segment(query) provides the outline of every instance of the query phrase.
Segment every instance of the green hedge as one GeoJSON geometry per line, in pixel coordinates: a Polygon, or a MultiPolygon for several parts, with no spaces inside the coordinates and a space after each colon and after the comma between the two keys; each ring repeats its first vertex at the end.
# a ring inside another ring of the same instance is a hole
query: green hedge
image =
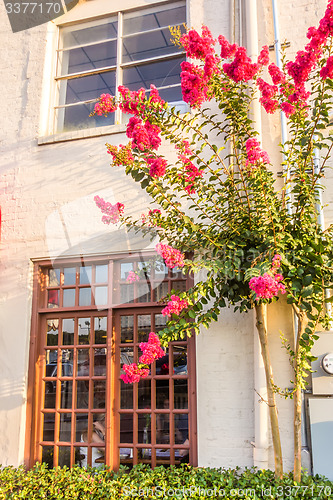
{"type": "Polygon", "coordinates": [[[106,469],[102,470],[86,469],[78,467],[48,469],[45,464],[38,464],[27,472],[22,465],[20,468],[6,467],[0,469],[0,499],[43,499],[54,500],[66,499],[70,500],[81,499],[120,499],[129,500],[134,498],[147,499],[221,499],[292,499],[333,499],[333,483],[319,476],[314,477],[303,474],[301,484],[294,483],[291,473],[285,474],[282,482],[276,482],[272,470],[260,471],[253,469],[225,469],[196,468],[185,465],[178,467],[158,467],[152,470],[149,466],[141,465],[135,467],[130,471],[122,467],[118,473],[106,469]]]}

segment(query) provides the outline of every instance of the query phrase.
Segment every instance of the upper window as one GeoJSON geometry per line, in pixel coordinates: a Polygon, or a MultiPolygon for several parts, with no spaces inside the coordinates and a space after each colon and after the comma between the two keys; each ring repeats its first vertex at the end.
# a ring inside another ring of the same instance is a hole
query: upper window
{"type": "Polygon", "coordinates": [[[89,116],[98,97],[103,93],[117,95],[117,87],[122,84],[132,90],[136,90],[142,87],[148,90],[152,83],[157,87],[163,99],[173,103],[182,101],[180,82],[180,64],[186,56],[171,41],[169,26],[182,26],[186,19],[185,1],[128,12],[123,12],[101,19],[60,28],[59,45],[57,55],[56,81],[58,97],[54,115],[54,133],[121,123],[121,116],[114,113],[107,117],[89,116]]]}

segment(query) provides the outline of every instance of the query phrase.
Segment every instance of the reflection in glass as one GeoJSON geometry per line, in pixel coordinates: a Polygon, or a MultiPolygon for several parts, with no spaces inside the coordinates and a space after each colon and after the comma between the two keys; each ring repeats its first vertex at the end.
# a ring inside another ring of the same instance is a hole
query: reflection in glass
{"type": "Polygon", "coordinates": [[[106,286],[98,286],[100,287],[95,287],[95,305],[98,306],[102,306],[107,304],[108,300],[108,287],[106,286]]]}
{"type": "Polygon", "coordinates": [[[56,269],[56,268],[54,269],[49,269],[48,274],[49,278],[49,282],[48,285],[51,286],[59,286],[60,284],[60,269],[56,269]]]}
{"type": "Polygon", "coordinates": [[[136,294],[138,299],[138,302],[150,302],[151,300],[151,293],[150,286],[146,283],[138,283],[137,286],[137,290],[136,294]]]}
{"type": "Polygon", "coordinates": [[[165,298],[168,293],[168,282],[162,282],[154,289],[155,299],[155,301],[159,301],[163,298],[165,298]]]}
{"type": "Polygon", "coordinates": [[[107,336],[107,318],[105,317],[98,317],[94,318],[95,339],[95,344],[106,344],[107,336]]]}
{"type": "Polygon", "coordinates": [[[53,464],[54,451],[54,447],[52,446],[43,446],[42,449],[42,462],[47,464],[49,468],[53,468],[54,462],[53,464]]]}
{"type": "Polygon", "coordinates": [[[162,279],[163,279],[168,276],[168,269],[163,260],[161,258],[155,262],[155,279],[159,278],[162,279]]]}
{"type": "Polygon", "coordinates": [[[169,409],[169,380],[156,380],[156,408],[159,409],[169,409]]]}
{"type": "Polygon", "coordinates": [[[44,386],[44,408],[50,409],[54,409],[55,407],[56,389],[56,385],[57,385],[56,381],[45,381],[44,386]]]}
{"type": "Polygon", "coordinates": [[[55,377],[57,374],[57,366],[58,350],[56,349],[48,349],[45,351],[46,365],[46,369],[45,376],[48,377],[55,377]]]}
{"type": "MultiPolygon", "coordinates": [[[[57,132],[83,129],[110,125],[114,124],[114,113],[109,114],[107,117],[96,115],[92,117],[88,115],[93,112],[95,103],[94,101],[89,103],[81,103],[74,105],[60,108],[56,110],[57,132]]],[[[93,92],[95,98],[99,97],[97,92],[93,92]]],[[[67,84],[67,80],[62,80],[60,83],[67,84]]],[[[66,86],[62,85],[61,86],[64,90],[64,94],[66,91],[66,86]]],[[[110,89],[105,88],[105,91],[110,93],[110,89]]]]}
{"type": "Polygon", "coordinates": [[[139,275],[140,279],[144,279],[149,280],[151,273],[152,269],[153,261],[143,261],[145,262],[140,261],[137,265],[138,265],[139,275]]]}
{"type": "Polygon", "coordinates": [[[108,281],[108,265],[96,265],[95,268],[95,282],[98,283],[107,283],[108,281]]]}
{"type": "Polygon", "coordinates": [[[59,290],[48,290],[48,294],[47,307],[50,308],[55,308],[59,307],[59,290]]]}
{"type": "Polygon", "coordinates": [[[54,319],[52,320],[48,320],[47,323],[47,342],[46,340],[47,345],[49,345],[53,346],[58,344],[59,321],[59,319],[54,319]]]}
{"type": "Polygon", "coordinates": [[[78,343],[81,344],[89,344],[90,340],[90,318],[85,317],[87,318],[79,318],[78,323],[78,343]]]}
{"type": "MultiPolygon", "coordinates": [[[[174,449],[175,455],[176,464],[181,463],[189,463],[189,448],[185,449],[174,449]]],[[[185,444],[188,445],[187,441],[185,444]]]]}
{"type": "Polygon", "coordinates": [[[161,314],[155,314],[155,328],[154,330],[156,333],[161,330],[165,328],[167,321],[167,317],[161,314]]]}
{"type": "Polygon", "coordinates": [[[123,39],[123,62],[136,61],[170,54],[179,52],[179,48],[171,42],[170,32],[168,28],[164,29],[164,30],[146,33],[143,33],[126,38],[123,39]]]}
{"type": "Polygon", "coordinates": [[[55,413],[46,413],[44,414],[43,433],[43,441],[54,441],[55,418],[55,413]]]}
{"type": "Polygon", "coordinates": [[[76,442],[86,442],[87,438],[88,422],[88,413],[76,413],[75,418],[75,438],[76,442]]]}
{"type": "Polygon", "coordinates": [[[59,441],[63,441],[70,442],[71,440],[71,414],[61,413],[60,416],[60,422],[59,437],[59,441]]]}
{"type": "Polygon", "coordinates": [[[70,451],[71,451],[70,447],[65,446],[61,446],[59,447],[58,456],[58,464],[60,467],[64,467],[65,466],[70,467],[70,451]]]}
{"type": "Polygon", "coordinates": [[[119,450],[119,454],[120,464],[124,464],[129,465],[133,464],[133,448],[120,448],[119,450]]]}
{"type": "Polygon", "coordinates": [[[150,444],[151,442],[151,415],[150,413],[140,414],[142,413],[138,414],[138,443],[150,444]]]}
{"type": "Polygon", "coordinates": [[[75,289],[64,289],[63,292],[63,307],[74,307],[75,305],[75,289]]]}
{"type": "Polygon", "coordinates": [[[80,279],[79,283],[82,285],[85,284],[90,284],[92,279],[92,267],[90,266],[82,266],[84,267],[80,267],[80,279]]]}
{"type": "Polygon", "coordinates": [[[147,342],[148,340],[149,334],[151,331],[151,315],[149,314],[147,315],[138,315],[138,342],[147,342]]]}
{"type": "Polygon", "coordinates": [[[78,466],[83,467],[87,456],[87,452],[88,448],[86,447],[74,447],[75,464],[80,465],[78,466]]]}
{"type": "Polygon", "coordinates": [[[186,291],[186,280],[181,280],[179,281],[173,281],[171,285],[172,289],[176,291],[182,291],[180,292],[186,291]]]}
{"type": "Polygon", "coordinates": [[[170,269],[171,273],[171,277],[174,278],[180,278],[178,279],[184,278],[184,276],[182,272],[182,270],[177,267],[170,269]]]}
{"type": "Polygon", "coordinates": [[[99,349],[94,349],[94,376],[106,376],[106,348],[97,348],[99,349]]]}
{"type": "Polygon", "coordinates": [[[116,18],[111,18],[111,17],[104,20],[100,23],[91,27],[85,27],[80,29],[76,29],[72,27],[62,29],[63,48],[68,48],[100,41],[112,38],[117,36],[117,22],[116,18]]]}
{"type": "Polygon", "coordinates": [[[70,267],[72,268],[64,268],[64,286],[76,285],[76,268],[74,267],[70,267]]]}
{"type": "Polygon", "coordinates": [[[124,26],[123,24],[124,35],[132,33],[139,32],[161,27],[166,27],[175,25],[175,22],[181,23],[186,21],[186,11],[184,6],[174,7],[171,5],[163,6],[159,12],[154,9],[154,12],[142,10],[139,15],[138,12],[129,12],[124,15],[124,26]]]}
{"type": "Polygon", "coordinates": [[[61,374],[60,376],[63,377],[72,377],[73,375],[73,349],[63,349],[62,352],[61,374]]]}
{"type": "Polygon", "coordinates": [[[132,284],[128,284],[124,285],[120,285],[120,302],[123,303],[130,303],[134,302],[134,285],[132,284]]]}
{"type": "Polygon", "coordinates": [[[138,384],[138,408],[140,409],[151,408],[151,382],[152,381],[148,380],[141,379],[138,384]]]}
{"type": "Polygon", "coordinates": [[[74,343],[74,319],[72,318],[70,319],[63,319],[62,323],[63,337],[63,345],[73,345],[74,343]]]}
{"type": "Polygon", "coordinates": [[[122,280],[126,280],[130,272],[130,271],[134,271],[134,265],[131,261],[130,263],[121,263],[120,268],[121,281],[122,280]]]}
{"type": "Polygon", "coordinates": [[[132,443],[133,441],[133,414],[120,414],[120,443],[132,443]]]}
{"type": "Polygon", "coordinates": [[[175,440],[175,443],[179,444],[183,444],[188,438],[188,414],[175,414],[174,417],[175,440]]]}
{"type": "Polygon", "coordinates": [[[121,379],[120,386],[120,393],[121,397],[120,398],[120,405],[121,409],[132,409],[133,407],[133,384],[125,384],[121,379]]]}
{"type": "Polygon", "coordinates": [[[134,328],[134,318],[131,314],[131,316],[121,316],[121,343],[132,342],[133,342],[134,328]]]}
{"type": "Polygon", "coordinates": [[[91,305],[91,288],[89,287],[87,288],[80,288],[79,293],[79,306],[86,306],[91,305]]]}
{"type": "Polygon", "coordinates": [[[90,359],[89,355],[90,351],[89,349],[78,349],[77,352],[77,376],[80,377],[88,377],[89,375],[89,365],[90,359]]]}
{"type": "Polygon", "coordinates": [[[188,407],[188,383],[187,379],[181,379],[177,380],[178,379],[174,380],[174,408],[177,409],[187,409],[188,407]]]}
{"type": "Polygon", "coordinates": [[[170,414],[168,413],[158,413],[156,416],[156,443],[159,444],[169,444],[170,440],[170,414]]]}
{"type": "Polygon", "coordinates": [[[96,409],[104,409],[106,401],[105,402],[106,396],[106,382],[103,380],[97,380],[93,381],[93,408],[96,409]]]}
{"type": "Polygon", "coordinates": [[[62,75],[77,73],[82,72],[86,72],[92,69],[101,68],[105,68],[116,64],[116,40],[102,43],[81,48],[72,49],[61,54],[63,63],[62,68],[62,75]]]}
{"type": "Polygon", "coordinates": [[[162,357],[157,360],[156,359],[155,365],[156,375],[169,375],[170,368],[169,363],[169,355],[167,351],[165,355],[165,356],[162,357]]]}
{"type": "Polygon", "coordinates": [[[76,407],[79,409],[86,409],[88,408],[89,400],[89,383],[88,379],[83,381],[78,381],[77,384],[76,407]]]}
{"type": "Polygon", "coordinates": [[[60,404],[60,408],[65,409],[71,409],[72,407],[72,388],[73,384],[72,381],[64,381],[62,382],[61,383],[61,391],[60,404]]]}
{"type": "Polygon", "coordinates": [[[185,375],[188,373],[187,360],[187,347],[185,346],[173,346],[173,356],[174,374],[181,375],[185,375]]]}
{"type": "MultiPolygon", "coordinates": [[[[128,347],[124,348],[121,348],[120,351],[120,360],[121,366],[124,364],[131,364],[134,360],[134,348],[132,347],[128,347]]],[[[122,369],[121,370],[121,374],[123,374],[124,373],[122,369]]]]}

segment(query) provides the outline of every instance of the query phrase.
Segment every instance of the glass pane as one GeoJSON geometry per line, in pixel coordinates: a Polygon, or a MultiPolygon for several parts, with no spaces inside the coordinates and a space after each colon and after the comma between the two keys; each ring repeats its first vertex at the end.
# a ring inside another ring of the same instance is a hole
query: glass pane
{"type": "Polygon", "coordinates": [[[70,268],[64,268],[64,286],[76,285],[76,268],[74,267],[70,268]]]}
{"type": "Polygon", "coordinates": [[[60,414],[60,422],[59,437],[59,441],[63,441],[70,442],[71,440],[71,415],[70,413],[66,414],[61,413],[63,414],[60,414]]]}
{"type": "Polygon", "coordinates": [[[180,281],[173,281],[171,284],[171,288],[176,291],[186,291],[186,280],[182,280],[180,281]]]}
{"type": "Polygon", "coordinates": [[[181,70],[180,63],[186,59],[183,55],[172,59],[142,64],[128,68],[124,68],[123,75],[124,85],[132,90],[142,87],[146,89],[153,83],[157,88],[172,85],[179,84],[181,70]]]}
{"type": "Polygon", "coordinates": [[[154,289],[155,299],[155,301],[159,301],[163,298],[168,294],[168,282],[162,282],[154,289]]]}
{"type": "MultiPolygon", "coordinates": [[[[98,99],[101,94],[106,93],[113,95],[115,95],[115,70],[103,73],[73,78],[68,80],[61,80],[59,84],[61,94],[65,95],[65,99],[60,102],[60,105],[80,103],[94,99],[98,99]]],[[[88,282],[79,280],[81,284],[85,284],[88,282]]]]}
{"type": "Polygon", "coordinates": [[[188,407],[188,382],[185,378],[185,380],[174,380],[174,408],[177,409],[187,409],[188,407]]]}
{"type": "Polygon", "coordinates": [[[169,409],[169,380],[156,380],[156,408],[159,409],[169,409]]]}
{"type": "Polygon", "coordinates": [[[119,454],[120,464],[127,465],[131,466],[133,463],[133,448],[120,448],[119,450],[119,454]]]}
{"type": "Polygon", "coordinates": [[[57,366],[58,350],[56,349],[50,350],[52,349],[48,349],[45,351],[46,367],[45,376],[48,377],[56,377],[57,375],[57,366]]]}
{"type": "Polygon", "coordinates": [[[166,352],[165,356],[156,360],[155,365],[156,375],[169,375],[170,370],[169,363],[169,354],[170,353],[166,352]]]}
{"type": "Polygon", "coordinates": [[[134,336],[134,317],[132,316],[121,316],[121,343],[132,342],[133,342],[134,336]]]}
{"type": "Polygon", "coordinates": [[[170,423],[170,413],[156,414],[156,443],[161,444],[169,444],[170,440],[170,429],[169,431],[170,423]]]}
{"type": "Polygon", "coordinates": [[[151,381],[149,380],[140,380],[138,384],[138,408],[141,409],[150,409],[151,407],[151,381]]]}
{"type": "Polygon", "coordinates": [[[133,414],[120,414],[120,443],[132,443],[133,441],[133,414]]]}
{"type": "Polygon", "coordinates": [[[46,413],[44,414],[43,433],[43,441],[54,441],[55,418],[55,413],[46,413]]]}
{"type": "Polygon", "coordinates": [[[46,381],[44,384],[44,408],[50,409],[54,409],[55,407],[56,393],[56,388],[57,384],[56,381],[46,381]]]}
{"type": "MultiPolygon", "coordinates": [[[[187,463],[189,463],[189,448],[185,449],[175,449],[175,460],[176,464],[187,463]]],[[[184,443],[187,445],[189,444],[187,439],[187,441],[184,443]]]]}
{"type": "Polygon", "coordinates": [[[95,305],[98,306],[103,306],[107,304],[108,300],[108,287],[106,286],[101,286],[99,287],[95,287],[95,305]]]}
{"type": "Polygon", "coordinates": [[[64,289],[63,292],[63,307],[74,307],[75,305],[75,289],[64,289]]]}
{"type": "Polygon", "coordinates": [[[108,265],[96,265],[95,270],[95,282],[98,283],[107,283],[108,281],[108,265]]]}
{"type": "Polygon", "coordinates": [[[167,267],[162,260],[157,260],[155,263],[155,268],[154,273],[155,279],[163,279],[168,276],[168,269],[167,267]]]}
{"type": "Polygon", "coordinates": [[[173,356],[174,374],[182,375],[186,375],[188,373],[187,364],[187,347],[185,346],[173,346],[173,356]]]}
{"type": "Polygon", "coordinates": [[[84,317],[86,318],[79,318],[78,321],[78,343],[82,345],[86,344],[85,345],[90,343],[90,325],[91,323],[90,318],[84,317]]]}
{"type": "Polygon", "coordinates": [[[106,352],[107,352],[106,348],[97,348],[99,349],[94,349],[94,376],[106,376],[106,352]]]}
{"type": "Polygon", "coordinates": [[[180,444],[184,444],[182,443],[188,444],[184,442],[189,439],[188,438],[188,414],[175,414],[174,417],[175,440],[175,443],[180,444]]]}
{"type": "Polygon", "coordinates": [[[48,300],[47,307],[50,308],[55,308],[59,307],[59,290],[48,290],[48,300]]]}
{"type": "Polygon", "coordinates": [[[70,467],[70,451],[71,451],[70,447],[61,446],[59,449],[58,454],[59,452],[58,459],[58,464],[60,467],[64,467],[65,466],[70,467]]]}
{"type": "Polygon", "coordinates": [[[128,284],[124,285],[120,285],[120,292],[121,297],[120,298],[120,302],[124,304],[125,303],[130,303],[134,302],[134,285],[132,284],[128,284]]]}
{"type": "Polygon", "coordinates": [[[92,267],[90,266],[80,267],[80,284],[90,284],[92,280],[92,267]]]}
{"type": "MultiPolygon", "coordinates": [[[[159,93],[161,98],[167,102],[172,103],[178,103],[182,105],[176,107],[177,111],[185,112],[187,111],[187,107],[186,106],[183,102],[182,93],[180,85],[176,85],[169,88],[159,89],[159,93]]],[[[149,96],[149,93],[146,94],[149,96]]]]}
{"type": "Polygon", "coordinates": [[[51,320],[47,320],[47,337],[46,344],[49,345],[54,346],[58,344],[59,323],[59,319],[55,319],[51,320]]]}
{"type": "Polygon", "coordinates": [[[148,337],[150,332],[151,332],[151,316],[150,314],[148,315],[138,315],[138,342],[144,342],[148,341],[148,337]]]}
{"type": "Polygon", "coordinates": [[[94,318],[95,339],[95,344],[106,344],[107,336],[107,318],[105,317],[98,317],[94,318]]]}
{"type": "Polygon", "coordinates": [[[183,275],[182,270],[176,267],[170,270],[171,272],[171,277],[174,278],[182,278],[184,277],[184,273],[183,275]]]}
{"type": "MultiPolygon", "coordinates": [[[[121,366],[124,364],[131,364],[134,360],[134,348],[132,347],[128,347],[124,348],[121,348],[120,351],[120,362],[121,366]]],[[[120,374],[124,373],[122,369],[120,374]]]]}
{"type": "Polygon", "coordinates": [[[73,384],[72,381],[64,381],[62,382],[61,383],[61,395],[60,400],[61,398],[60,404],[60,408],[65,409],[71,409],[72,407],[72,388],[73,384]]]}
{"type": "Polygon", "coordinates": [[[61,32],[62,34],[63,48],[71,47],[79,45],[82,45],[112,38],[117,36],[117,22],[116,18],[108,18],[97,24],[95,22],[93,26],[85,27],[79,29],[71,28],[64,28],[61,32]]]}
{"type": "Polygon", "coordinates": [[[128,13],[124,15],[124,27],[123,25],[124,34],[135,33],[135,32],[144,31],[160,27],[161,26],[165,27],[172,26],[179,23],[186,23],[186,13],[185,6],[181,6],[173,7],[171,4],[170,8],[162,7],[160,11],[156,11],[156,6],[154,9],[144,10],[139,13],[138,12],[128,13]]]}
{"type": "Polygon", "coordinates": [[[120,386],[120,395],[121,393],[120,401],[121,399],[120,407],[123,409],[132,409],[133,407],[133,384],[125,384],[121,379],[120,386]]]}
{"type": "Polygon", "coordinates": [[[111,41],[98,44],[73,49],[59,53],[59,64],[61,67],[61,75],[67,75],[75,73],[87,72],[87,71],[99,68],[105,68],[116,65],[116,56],[117,54],[116,41],[111,41]]]}
{"type": "Polygon", "coordinates": [[[138,284],[137,285],[137,293],[136,293],[138,300],[138,302],[150,302],[151,300],[151,293],[150,286],[146,283],[140,283],[138,284]]]}
{"type": "MultiPolygon", "coordinates": [[[[57,133],[90,128],[95,128],[103,126],[113,125],[115,120],[113,112],[106,117],[97,115],[89,116],[94,110],[95,102],[91,102],[89,103],[84,103],[64,108],[60,108],[56,110],[57,133]]],[[[96,91],[94,98],[99,97],[99,94],[103,92],[96,91]]],[[[110,93],[110,89],[106,89],[104,93],[110,93]]]]}
{"type": "Polygon", "coordinates": [[[151,443],[151,415],[150,413],[147,413],[143,414],[138,414],[138,443],[142,443],[149,444],[151,443]]]}
{"type": "Polygon", "coordinates": [[[73,375],[73,349],[63,349],[62,352],[61,374],[60,376],[63,377],[72,377],[73,375]]]}
{"type": "Polygon", "coordinates": [[[75,416],[75,438],[76,442],[87,442],[88,436],[88,413],[77,413],[75,416]]]}
{"type": "Polygon", "coordinates": [[[148,33],[143,33],[133,36],[127,37],[123,39],[123,62],[137,61],[161,56],[180,52],[178,47],[171,42],[171,36],[169,28],[167,28],[162,30],[148,33]]]}
{"type": "Polygon", "coordinates": [[[157,333],[161,330],[165,328],[167,321],[167,317],[161,314],[155,314],[155,333],[157,333]]]}
{"type": "Polygon", "coordinates": [[[54,447],[52,446],[43,446],[42,449],[42,462],[47,464],[49,468],[52,468],[54,464],[53,462],[54,452],[54,447]]]}
{"type": "Polygon", "coordinates": [[[106,381],[96,380],[94,381],[93,382],[93,408],[98,409],[104,409],[106,406],[106,381]]]}
{"type": "Polygon", "coordinates": [[[89,383],[88,379],[83,381],[78,381],[77,384],[76,407],[79,409],[86,409],[88,408],[89,398],[89,383]]]}
{"type": "Polygon", "coordinates": [[[48,285],[51,286],[59,286],[60,284],[60,269],[51,269],[48,271],[49,281],[48,285]]]}
{"type": "Polygon", "coordinates": [[[121,280],[126,280],[128,276],[131,271],[134,271],[134,265],[131,261],[130,263],[121,263],[120,268],[121,280]]]}
{"type": "Polygon", "coordinates": [[[74,458],[75,463],[81,467],[87,467],[87,456],[88,448],[86,447],[74,447],[75,460],[74,458]]]}
{"type": "Polygon", "coordinates": [[[83,376],[88,377],[89,375],[89,368],[90,354],[90,350],[88,349],[78,349],[77,352],[77,376],[79,377],[83,376]]]}
{"type": "Polygon", "coordinates": [[[96,446],[92,447],[92,455],[91,466],[95,468],[103,468],[105,463],[105,448],[99,447],[94,447],[96,446]]]}
{"type": "Polygon", "coordinates": [[[73,345],[74,343],[74,320],[75,319],[72,318],[68,319],[63,319],[62,323],[63,337],[63,345],[73,345]]]}
{"type": "Polygon", "coordinates": [[[79,306],[86,306],[91,305],[91,289],[90,287],[88,288],[80,288],[79,293],[79,306]]]}

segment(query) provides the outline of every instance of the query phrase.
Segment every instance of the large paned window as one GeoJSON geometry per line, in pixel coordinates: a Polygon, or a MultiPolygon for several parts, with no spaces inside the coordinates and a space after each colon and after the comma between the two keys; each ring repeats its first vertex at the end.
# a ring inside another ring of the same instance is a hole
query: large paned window
{"type": "Polygon", "coordinates": [[[185,56],[171,41],[169,26],[182,26],[186,21],[184,1],[180,1],[129,12],[120,12],[105,18],[60,28],[59,45],[57,53],[57,61],[56,80],[58,100],[55,110],[53,132],[60,132],[121,123],[122,118],[118,111],[106,117],[89,116],[99,95],[106,92],[116,96],[118,85],[124,85],[131,90],[136,90],[142,87],[149,90],[151,83],[158,88],[163,99],[175,104],[182,101],[180,85],[180,65],[185,56]]]}
{"type": "Polygon", "coordinates": [[[185,290],[189,280],[178,270],[170,271],[161,263],[152,265],[149,256],[128,258],[98,259],[88,262],[66,262],[50,266],[45,263],[36,264],[36,278],[33,325],[31,342],[30,381],[28,416],[27,452],[29,465],[38,460],[56,466],[90,465],[100,467],[106,464],[116,469],[121,464],[131,466],[138,463],[146,463],[152,466],[163,464],[196,463],[195,377],[194,340],[186,339],[171,343],[164,356],[153,365],[147,378],[134,385],[125,384],[120,378],[122,364],[136,362],[141,354],[139,343],[147,341],[150,331],[159,332],[166,325],[166,317],[161,314],[162,305],[159,300],[173,290],[185,290]],[[131,271],[138,272],[139,280],[132,284],[126,279],[131,271]]]}

